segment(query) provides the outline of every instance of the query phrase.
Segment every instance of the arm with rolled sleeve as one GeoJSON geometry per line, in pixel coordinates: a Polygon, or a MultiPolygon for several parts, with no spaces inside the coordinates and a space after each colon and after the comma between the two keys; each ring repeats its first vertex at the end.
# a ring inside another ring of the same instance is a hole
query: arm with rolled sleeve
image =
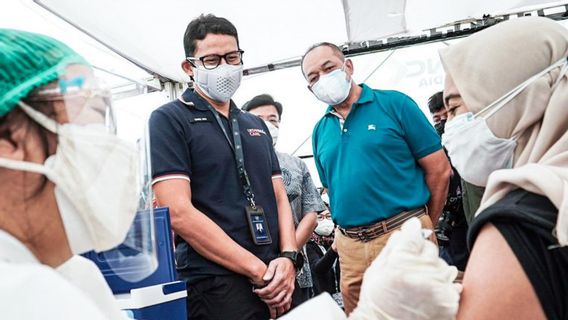
{"type": "Polygon", "coordinates": [[[426,117],[413,100],[406,96],[402,103],[400,120],[404,131],[404,137],[415,159],[424,171],[425,176],[425,180],[430,192],[430,198],[427,204],[428,212],[435,226],[441,214],[447,195],[451,168],[448,160],[442,148],[439,137],[426,117]]]}
{"type": "Polygon", "coordinates": [[[159,206],[169,206],[173,231],[184,239],[201,255],[207,259],[223,266],[232,271],[243,275],[252,280],[255,284],[261,285],[264,283],[262,278],[266,271],[267,267],[261,260],[231,239],[222,229],[203,213],[193,206],[190,181],[191,173],[191,162],[185,134],[179,120],[159,110],[153,112],[150,121],[150,139],[153,147],[151,151],[154,183],[153,188],[159,206]]]}

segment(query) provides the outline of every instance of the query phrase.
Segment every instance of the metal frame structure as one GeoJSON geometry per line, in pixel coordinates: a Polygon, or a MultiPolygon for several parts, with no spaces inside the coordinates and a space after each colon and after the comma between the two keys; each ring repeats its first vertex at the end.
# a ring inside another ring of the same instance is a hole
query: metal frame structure
{"type": "MultiPolygon", "coordinates": [[[[465,37],[501,22],[514,18],[526,16],[540,16],[550,18],[554,20],[563,20],[568,19],[568,3],[548,7],[534,10],[520,11],[495,16],[485,15],[481,18],[458,21],[442,26],[429,29],[423,34],[415,36],[390,37],[385,39],[364,41],[357,43],[347,43],[339,46],[347,57],[398,49],[415,45],[443,41],[465,37]]],[[[246,69],[242,72],[246,76],[289,68],[299,66],[301,62],[301,58],[297,58],[287,61],[246,69]]]]}

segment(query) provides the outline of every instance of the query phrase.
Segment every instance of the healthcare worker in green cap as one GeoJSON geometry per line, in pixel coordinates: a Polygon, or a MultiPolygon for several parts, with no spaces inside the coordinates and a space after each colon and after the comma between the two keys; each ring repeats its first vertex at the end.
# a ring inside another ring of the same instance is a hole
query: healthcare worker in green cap
{"type": "MultiPolygon", "coordinates": [[[[77,255],[92,250],[104,252],[128,240],[137,210],[144,180],[140,177],[140,155],[136,146],[118,138],[107,92],[100,89],[89,64],[79,55],[62,43],[43,35],[8,29],[0,29],[0,302],[0,319],[120,319],[126,316],[118,308],[111,291],[97,267],[90,261],[77,255]]],[[[119,256],[116,260],[122,262],[126,261],[119,256]]]]}

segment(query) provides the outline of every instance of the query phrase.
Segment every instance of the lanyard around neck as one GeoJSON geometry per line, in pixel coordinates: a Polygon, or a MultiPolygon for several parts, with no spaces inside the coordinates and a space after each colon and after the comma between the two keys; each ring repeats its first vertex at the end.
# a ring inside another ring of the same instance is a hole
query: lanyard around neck
{"type": "Polygon", "coordinates": [[[233,137],[233,142],[232,142],[219,114],[213,107],[207,104],[208,109],[211,111],[231,148],[235,157],[236,165],[240,180],[244,193],[252,208],[257,208],[254,200],[254,196],[248,175],[244,165],[244,157],[240,132],[240,128],[237,119],[238,110],[229,109],[229,119],[231,126],[233,137]]]}

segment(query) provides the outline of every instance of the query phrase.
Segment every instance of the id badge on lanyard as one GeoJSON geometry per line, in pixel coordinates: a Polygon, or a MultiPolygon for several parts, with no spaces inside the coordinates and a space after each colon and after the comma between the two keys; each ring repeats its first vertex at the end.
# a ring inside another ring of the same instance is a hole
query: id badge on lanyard
{"type": "Polygon", "coordinates": [[[270,232],[265,216],[263,208],[259,206],[252,207],[251,205],[247,205],[245,209],[247,219],[251,233],[253,241],[256,245],[264,245],[272,243],[270,232]]]}
{"type": "Polygon", "coordinates": [[[232,149],[235,157],[237,169],[242,187],[248,203],[245,209],[246,218],[248,222],[253,242],[257,245],[266,245],[272,243],[270,232],[263,208],[255,204],[254,200],[254,196],[246,170],[244,166],[244,155],[242,149],[242,143],[239,126],[236,116],[230,111],[229,114],[230,122],[232,125],[232,129],[234,144],[231,141],[219,115],[210,105],[207,105],[209,109],[215,117],[228,142],[232,149]]]}

